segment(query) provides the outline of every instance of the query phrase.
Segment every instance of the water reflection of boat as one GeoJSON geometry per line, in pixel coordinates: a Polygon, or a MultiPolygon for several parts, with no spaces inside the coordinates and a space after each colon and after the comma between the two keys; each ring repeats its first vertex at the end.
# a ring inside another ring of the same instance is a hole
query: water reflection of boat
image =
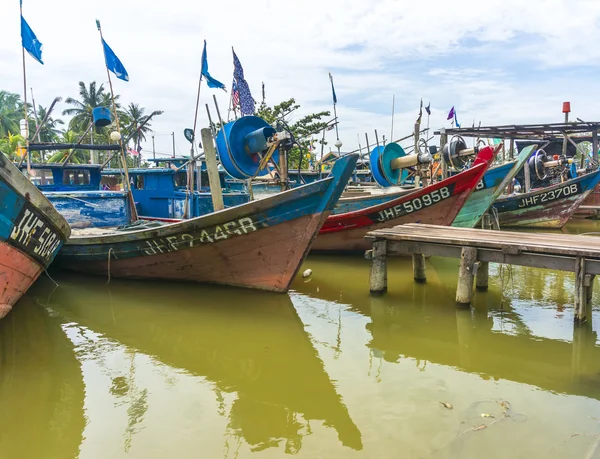
{"type": "MultiPolygon", "coordinates": [[[[243,291],[183,284],[174,289],[160,283],[146,284],[129,281],[112,280],[108,288],[103,280],[72,275],[58,280],[61,286],[51,297],[49,307],[66,318],[142,353],[153,356],[165,364],[208,379],[217,393],[238,393],[229,413],[229,429],[236,435],[243,438],[255,449],[268,448],[283,440],[288,451],[299,451],[310,420],[317,420],[335,429],[342,444],[357,450],[362,449],[361,433],[352,420],[300,320],[289,296],[255,292],[251,295],[243,291]]],[[[40,286],[33,294],[40,292],[39,301],[46,301],[40,286]]]]}
{"type": "Polygon", "coordinates": [[[76,458],[79,454],[79,449],[85,424],[83,407],[84,401],[84,386],[80,366],[75,356],[73,346],[56,318],[52,317],[40,306],[35,304],[29,296],[24,296],[15,310],[4,320],[0,322],[0,458],[76,458]]]}

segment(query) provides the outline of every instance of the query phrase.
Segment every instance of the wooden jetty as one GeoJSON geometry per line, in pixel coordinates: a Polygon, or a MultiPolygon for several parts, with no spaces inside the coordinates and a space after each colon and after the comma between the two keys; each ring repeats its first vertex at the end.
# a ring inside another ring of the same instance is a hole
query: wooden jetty
{"type": "Polygon", "coordinates": [[[470,305],[473,294],[473,283],[476,278],[477,290],[486,290],[488,286],[488,270],[489,262],[575,272],[575,323],[582,323],[591,317],[591,303],[593,284],[596,275],[600,273],[600,237],[557,234],[498,231],[417,224],[408,224],[369,232],[365,237],[373,242],[373,249],[366,252],[366,257],[372,260],[370,279],[370,291],[375,294],[387,291],[387,256],[406,254],[412,254],[414,279],[418,282],[426,282],[425,255],[459,258],[460,262],[456,296],[456,303],[463,305],[470,305]]]}

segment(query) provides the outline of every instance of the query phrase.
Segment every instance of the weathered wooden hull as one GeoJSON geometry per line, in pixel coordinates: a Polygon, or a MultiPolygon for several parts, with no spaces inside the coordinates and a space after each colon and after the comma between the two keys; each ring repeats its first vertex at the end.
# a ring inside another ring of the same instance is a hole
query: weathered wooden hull
{"type": "Polygon", "coordinates": [[[181,280],[221,284],[282,292],[287,291],[319,230],[341,194],[357,160],[357,155],[350,155],[338,160],[329,178],[260,200],[200,217],[156,228],[97,236],[79,236],[70,239],[59,256],[59,264],[68,269],[100,275],[128,278],[181,280]]]}
{"type": "Polygon", "coordinates": [[[534,145],[523,149],[515,161],[491,168],[485,173],[483,178],[478,184],[476,188],[462,208],[452,224],[452,226],[459,227],[472,228],[480,221],[482,216],[485,214],[522,167],[529,157],[536,146],[534,145]]]}
{"type": "Polygon", "coordinates": [[[450,225],[492,162],[494,150],[490,147],[486,147],[480,152],[472,168],[449,178],[379,205],[344,214],[333,215],[328,218],[313,245],[312,250],[316,252],[362,252],[369,249],[372,244],[364,239],[366,233],[375,229],[387,228],[402,224],[416,222],[443,225],[450,225]]]}
{"type": "Polygon", "coordinates": [[[498,213],[499,222],[501,227],[527,227],[550,228],[562,228],[594,188],[600,181],[600,171],[594,171],[563,183],[521,194],[505,197],[497,200],[493,207],[498,213]]]}
{"type": "Polygon", "coordinates": [[[41,272],[48,267],[70,233],[69,226],[37,188],[11,163],[0,153],[0,307],[0,318],[4,317],[38,277],[41,272]]]}

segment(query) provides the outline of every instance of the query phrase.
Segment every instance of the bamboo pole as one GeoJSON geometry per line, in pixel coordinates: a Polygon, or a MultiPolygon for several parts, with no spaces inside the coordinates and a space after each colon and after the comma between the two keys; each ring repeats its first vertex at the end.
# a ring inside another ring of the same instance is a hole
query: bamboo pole
{"type": "MultiPolygon", "coordinates": [[[[125,189],[128,195],[131,213],[133,221],[137,221],[138,217],[131,189],[125,151],[121,132],[119,119],[115,101],[114,92],[110,75],[110,72],[107,66],[105,65],[108,78],[114,115],[117,127],[117,131],[119,134],[119,141],[121,157],[126,184],[125,189]]],[[[103,51],[106,61],[106,56],[104,48],[102,32],[99,20],[97,21],[97,25],[103,47],[103,51]]]]}

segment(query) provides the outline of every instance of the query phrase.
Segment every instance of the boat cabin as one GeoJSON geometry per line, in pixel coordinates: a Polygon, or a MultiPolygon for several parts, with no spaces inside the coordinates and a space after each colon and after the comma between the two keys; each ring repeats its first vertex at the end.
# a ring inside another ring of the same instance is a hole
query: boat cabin
{"type": "MultiPolygon", "coordinates": [[[[194,193],[189,193],[187,185],[188,179],[187,162],[189,158],[183,157],[150,160],[158,167],[129,169],[130,183],[137,211],[139,216],[161,219],[177,219],[197,217],[213,212],[212,200],[206,167],[204,163],[199,163],[196,169],[194,179],[194,193]]],[[[225,180],[226,172],[220,171],[220,179],[225,207],[232,207],[249,201],[249,194],[244,190],[233,190],[229,188],[225,180]]],[[[116,189],[122,181],[121,171],[116,169],[104,169],[102,173],[101,183],[112,189],[116,189]]]]}
{"type": "Polygon", "coordinates": [[[23,163],[20,167],[22,173],[27,176],[65,218],[72,228],[101,227],[110,227],[124,225],[131,222],[131,213],[126,192],[101,190],[101,165],[91,164],[33,163],[28,170],[27,165],[23,163]]]}

